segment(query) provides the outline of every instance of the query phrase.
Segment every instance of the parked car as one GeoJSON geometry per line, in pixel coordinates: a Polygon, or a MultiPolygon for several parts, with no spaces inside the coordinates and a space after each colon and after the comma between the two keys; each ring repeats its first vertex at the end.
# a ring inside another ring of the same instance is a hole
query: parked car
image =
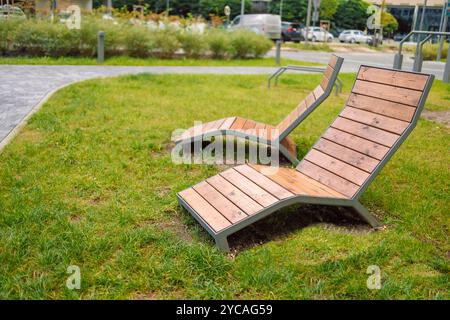
{"type": "Polygon", "coordinates": [[[310,40],[314,42],[316,41],[325,42],[332,42],[334,38],[332,34],[324,29],[320,27],[309,27],[307,33],[307,28],[303,28],[302,30],[302,34],[305,39],[306,39],[306,33],[308,36],[308,40],[310,40]]]}
{"type": "Polygon", "coordinates": [[[371,36],[366,35],[365,33],[359,30],[345,30],[339,34],[339,41],[341,42],[356,43],[367,43],[371,40],[371,36]]]}
{"type": "Polygon", "coordinates": [[[246,15],[240,15],[235,18],[230,25],[230,29],[240,29],[238,28],[249,30],[261,34],[265,34],[269,38],[273,40],[277,40],[281,38],[281,20],[279,15],[265,14],[248,14],[246,15]]]}
{"type": "Polygon", "coordinates": [[[18,7],[10,5],[2,5],[4,6],[0,6],[0,20],[9,19],[26,19],[26,16],[22,10],[18,7]]]}
{"type": "Polygon", "coordinates": [[[283,42],[288,41],[299,42],[303,40],[304,40],[301,30],[302,26],[301,25],[297,23],[287,22],[282,22],[281,25],[281,37],[283,41],[283,42]]]}

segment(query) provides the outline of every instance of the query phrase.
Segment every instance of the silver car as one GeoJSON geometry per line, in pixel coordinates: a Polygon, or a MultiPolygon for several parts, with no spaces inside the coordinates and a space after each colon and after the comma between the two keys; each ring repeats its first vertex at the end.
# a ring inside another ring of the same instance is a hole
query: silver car
{"type": "Polygon", "coordinates": [[[339,41],[341,42],[356,43],[369,43],[372,37],[367,35],[362,32],[363,31],[357,30],[345,30],[339,34],[339,41]]]}
{"type": "Polygon", "coordinates": [[[265,14],[248,14],[236,16],[232,22],[230,28],[233,29],[240,29],[238,28],[249,30],[261,34],[265,34],[269,38],[273,40],[277,40],[281,38],[281,20],[279,15],[265,14]]]}

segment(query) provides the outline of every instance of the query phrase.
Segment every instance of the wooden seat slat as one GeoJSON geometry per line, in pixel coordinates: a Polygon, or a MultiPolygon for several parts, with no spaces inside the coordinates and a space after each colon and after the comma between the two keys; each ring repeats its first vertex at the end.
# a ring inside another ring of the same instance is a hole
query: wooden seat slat
{"type": "Polygon", "coordinates": [[[357,79],[381,83],[393,86],[403,87],[416,90],[423,91],[425,84],[428,79],[428,75],[401,72],[397,70],[389,70],[385,69],[362,66],[358,74],[357,79]]]}

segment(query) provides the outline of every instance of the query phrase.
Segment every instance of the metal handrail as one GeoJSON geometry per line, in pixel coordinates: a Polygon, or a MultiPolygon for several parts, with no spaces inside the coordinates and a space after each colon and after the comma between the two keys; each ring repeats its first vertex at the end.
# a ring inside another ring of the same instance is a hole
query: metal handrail
{"type": "MultiPolygon", "coordinates": [[[[394,59],[393,68],[396,69],[401,70],[402,68],[403,57],[402,53],[403,45],[411,36],[416,34],[423,35],[427,35],[424,40],[421,40],[417,45],[415,55],[415,59],[413,69],[413,71],[420,72],[422,65],[422,48],[424,43],[429,40],[434,36],[450,36],[450,32],[432,31],[412,31],[407,35],[400,41],[399,46],[398,53],[396,53],[394,59]]],[[[444,75],[443,80],[449,82],[450,66],[450,60],[448,57],[444,70],[444,75]]]]}
{"type": "MultiPolygon", "coordinates": [[[[310,66],[305,66],[287,65],[289,66],[285,66],[281,67],[271,75],[268,79],[268,88],[272,87],[271,86],[271,82],[275,77],[275,86],[277,86],[279,77],[283,74],[288,70],[302,71],[311,72],[323,73],[326,69],[327,68],[310,66]]],[[[336,87],[335,94],[336,96],[340,93],[342,92],[342,88],[343,86],[342,81],[338,76],[334,85],[336,87]]]]}

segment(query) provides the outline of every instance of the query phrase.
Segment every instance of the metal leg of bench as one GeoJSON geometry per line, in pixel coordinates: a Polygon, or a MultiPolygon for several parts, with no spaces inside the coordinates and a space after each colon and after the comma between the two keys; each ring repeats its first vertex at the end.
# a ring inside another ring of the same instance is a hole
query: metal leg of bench
{"type": "Polygon", "coordinates": [[[361,217],[374,228],[380,228],[382,225],[375,216],[374,216],[358,201],[354,201],[352,205],[352,206],[361,217]]]}
{"type": "Polygon", "coordinates": [[[215,238],[216,245],[220,250],[225,252],[229,252],[230,250],[227,238],[226,236],[220,236],[215,238]]]}
{"type": "Polygon", "coordinates": [[[279,147],[279,151],[294,165],[298,165],[299,161],[297,158],[290,154],[288,150],[282,145],[280,143],[279,147]]]}

